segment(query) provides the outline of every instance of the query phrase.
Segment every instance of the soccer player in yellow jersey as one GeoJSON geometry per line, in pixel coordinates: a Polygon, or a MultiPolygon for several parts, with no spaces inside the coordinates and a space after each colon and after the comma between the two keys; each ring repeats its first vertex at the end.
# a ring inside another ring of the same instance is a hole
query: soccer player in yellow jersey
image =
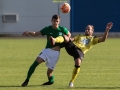
{"type": "Polygon", "coordinates": [[[92,25],[88,25],[85,30],[85,35],[80,35],[80,34],[76,36],[73,38],[67,38],[69,37],[65,35],[63,36],[64,37],[60,36],[56,38],[53,38],[51,35],[50,38],[51,44],[54,45],[56,43],[60,43],[64,42],[65,46],[65,48],[68,54],[72,56],[73,56],[75,62],[75,66],[73,72],[72,77],[69,84],[69,87],[73,87],[74,80],[75,80],[77,76],[80,71],[80,67],[83,57],[84,59],[84,54],[94,45],[98,43],[103,42],[105,41],[108,35],[109,30],[112,28],[113,24],[114,23],[110,22],[106,25],[106,29],[102,37],[97,37],[93,36],[94,28],[94,26],[92,25]]]}

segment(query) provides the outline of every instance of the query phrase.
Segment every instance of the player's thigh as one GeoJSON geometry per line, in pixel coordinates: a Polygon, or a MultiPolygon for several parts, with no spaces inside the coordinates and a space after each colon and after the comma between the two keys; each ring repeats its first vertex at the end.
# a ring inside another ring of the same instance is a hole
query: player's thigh
{"type": "Polygon", "coordinates": [[[36,60],[39,64],[45,61],[40,57],[37,57],[36,60]]]}
{"type": "Polygon", "coordinates": [[[50,50],[51,52],[50,51],[49,55],[47,55],[47,58],[46,65],[49,69],[54,70],[55,67],[59,59],[60,53],[61,52],[57,51],[50,50]]]}
{"type": "Polygon", "coordinates": [[[69,42],[70,38],[66,35],[62,36],[64,37],[65,42],[69,42]]]}

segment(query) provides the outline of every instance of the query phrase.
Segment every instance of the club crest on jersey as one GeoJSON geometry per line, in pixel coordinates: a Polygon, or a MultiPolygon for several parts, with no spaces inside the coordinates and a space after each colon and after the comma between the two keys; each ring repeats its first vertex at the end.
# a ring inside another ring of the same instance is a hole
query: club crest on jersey
{"type": "Polygon", "coordinates": [[[62,35],[62,32],[59,32],[59,35],[62,35]]]}
{"type": "Polygon", "coordinates": [[[81,43],[84,45],[88,45],[90,41],[90,39],[83,38],[82,40],[81,38],[81,43]]]}

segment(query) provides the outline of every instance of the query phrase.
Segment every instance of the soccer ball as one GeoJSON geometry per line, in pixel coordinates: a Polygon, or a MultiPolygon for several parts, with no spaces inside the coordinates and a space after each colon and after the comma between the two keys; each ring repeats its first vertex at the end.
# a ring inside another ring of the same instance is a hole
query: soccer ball
{"type": "Polygon", "coordinates": [[[62,13],[66,13],[70,12],[71,7],[70,6],[68,3],[63,3],[60,7],[60,9],[62,13]]]}

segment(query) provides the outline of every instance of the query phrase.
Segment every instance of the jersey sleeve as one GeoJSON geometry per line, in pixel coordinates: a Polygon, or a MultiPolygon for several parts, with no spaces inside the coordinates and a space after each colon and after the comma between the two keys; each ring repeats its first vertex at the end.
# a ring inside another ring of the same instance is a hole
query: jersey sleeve
{"type": "Polygon", "coordinates": [[[94,37],[93,40],[93,45],[97,44],[99,39],[98,37],[94,37]]]}
{"type": "Polygon", "coordinates": [[[47,32],[48,28],[49,27],[46,27],[41,30],[40,31],[40,32],[42,36],[46,35],[48,31],[47,32]]]}
{"type": "Polygon", "coordinates": [[[68,35],[68,29],[64,27],[60,27],[62,26],[59,27],[62,29],[63,34],[68,35]]]}
{"type": "Polygon", "coordinates": [[[68,33],[68,29],[66,28],[64,28],[64,34],[67,35],[68,33]]]}

